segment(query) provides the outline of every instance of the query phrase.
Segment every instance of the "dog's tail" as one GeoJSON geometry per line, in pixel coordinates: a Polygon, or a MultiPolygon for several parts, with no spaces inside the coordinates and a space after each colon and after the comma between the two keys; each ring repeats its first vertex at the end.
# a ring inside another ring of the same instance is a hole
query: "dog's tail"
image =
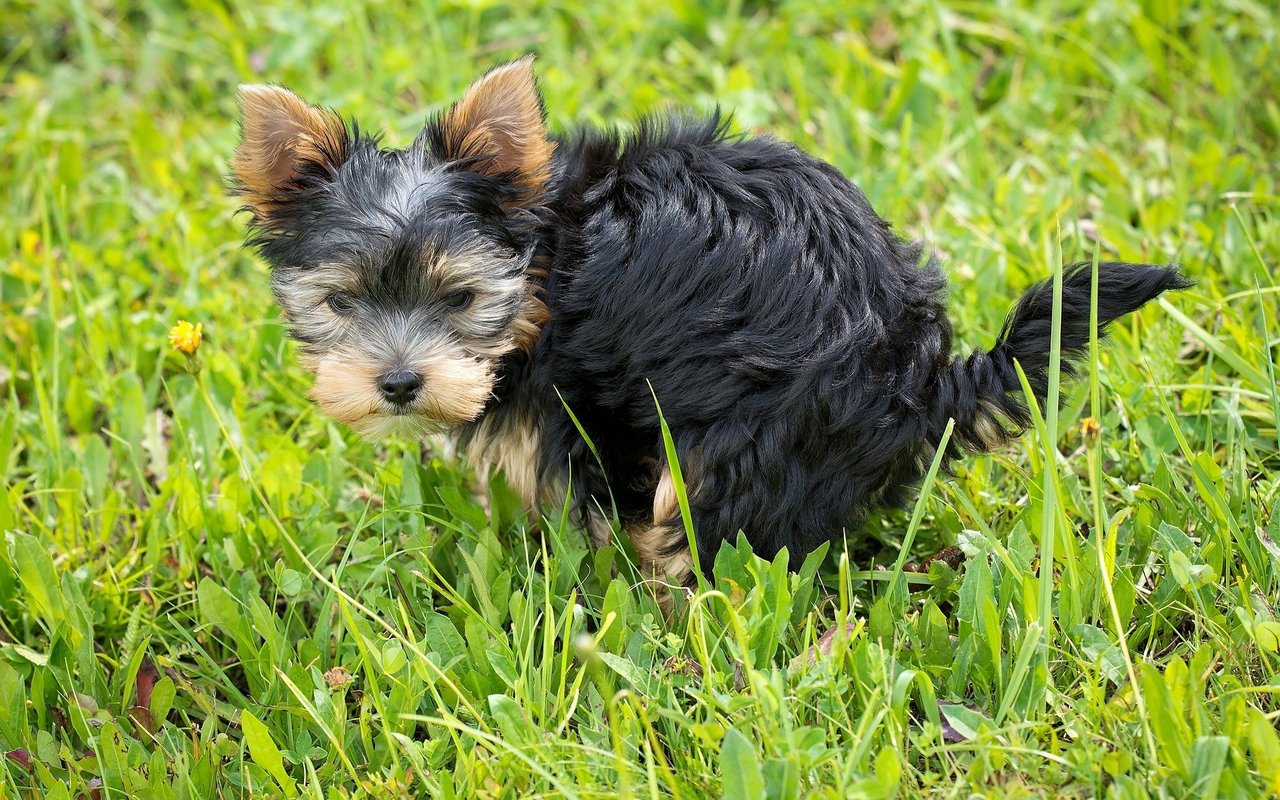
{"type": "MultiPolygon", "coordinates": [[[[1008,315],[993,349],[954,360],[936,374],[931,423],[934,435],[940,437],[949,417],[955,419],[952,444],[976,452],[990,451],[1019,434],[1030,424],[1030,416],[1014,362],[1020,363],[1035,397],[1042,403],[1047,393],[1052,332],[1053,284],[1048,279],[1031,287],[1008,315]]],[[[1193,283],[1175,268],[1114,262],[1098,264],[1097,322],[1100,339],[1111,322],[1139,308],[1165,291],[1189,288],[1193,283]]],[[[1074,375],[1073,362],[1085,353],[1090,337],[1092,263],[1088,262],[1065,267],[1063,278],[1060,339],[1063,373],[1074,375]]]]}

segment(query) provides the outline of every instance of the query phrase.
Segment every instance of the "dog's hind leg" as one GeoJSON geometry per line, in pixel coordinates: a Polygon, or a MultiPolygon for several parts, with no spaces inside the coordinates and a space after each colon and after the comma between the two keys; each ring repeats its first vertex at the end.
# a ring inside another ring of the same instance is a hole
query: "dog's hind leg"
{"type": "Polygon", "coordinates": [[[646,582],[652,588],[665,616],[669,616],[673,606],[673,591],[687,591],[695,582],[690,552],[680,513],[674,485],[669,469],[663,468],[654,493],[652,524],[634,527],[629,530],[629,536],[636,554],[640,571],[646,582]]]}

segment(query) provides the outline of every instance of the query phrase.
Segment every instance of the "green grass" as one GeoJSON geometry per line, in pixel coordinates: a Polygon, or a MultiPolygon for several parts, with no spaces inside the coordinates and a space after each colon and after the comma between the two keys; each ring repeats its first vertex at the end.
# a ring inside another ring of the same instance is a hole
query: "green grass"
{"type": "Polygon", "coordinates": [[[304,5],[17,0],[0,13],[0,454],[0,798],[147,797],[563,797],[1260,796],[1280,790],[1280,410],[1274,361],[1280,341],[1277,11],[1254,0],[1021,3],[759,3],[457,3],[304,5]],[[309,407],[303,375],[224,188],[239,81],[277,81],[354,115],[398,144],[489,64],[534,50],[553,125],[622,119],[669,102],[736,109],[740,128],[770,130],[833,162],[859,183],[882,214],[945,254],[959,341],[984,348],[1018,291],[1065,260],[1105,257],[1181,262],[1200,285],[1122,322],[1035,429],[1013,446],[939,476],[915,508],[883,516],[795,576],[737,549],[718,554],[718,579],[668,628],[619,551],[594,552],[553,508],[537,536],[500,482],[487,490],[440,448],[365,444],[309,407]],[[167,346],[166,331],[180,317],[206,326],[197,372],[167,346]],[[960,572],[903,573],[902,565],[958,542],[970,556],[960,572]],[[804,655],[823,630],[850,622],[850,635],[817,662],[804,655]]]}

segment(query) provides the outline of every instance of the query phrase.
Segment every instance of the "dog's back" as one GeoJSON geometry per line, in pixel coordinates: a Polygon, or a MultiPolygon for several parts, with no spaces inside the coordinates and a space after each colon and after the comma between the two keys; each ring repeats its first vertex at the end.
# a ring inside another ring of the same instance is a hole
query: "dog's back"
{"type": "MultiPolygon", "coordinates": [[[[624,518],[662,527],[676,552],[684,545],[673,506],[654,516],[648,501],[664,474],[655,396],[675,437],[705,565],[722,540],[744,529],[757,551],[768,558],[784,545],[797,556],[861,520],[873,506],[897,503],[924,473],[948,417],[958,421],[951,455],[996,447],[1027,423],[1012,358],[1021,359],[1041,396],[1048,351],[1046,285],[1029,291],[993,351],[952,363],[944,277],[919,245],[898,238],[855,186],[826,163],[768,137],[734,137],[714,118],[646,121],[631,138],[583,135],[560,147],[562,183],[553,190],[552,206],[572,216],[557,222],[580,232],[580,242],[557,253],[546,290],[552,316],[535,354],[534,371],[542,393],[554,386],[598,448],[593,456],[574,422],[547,414],[543,469],[574,463],[578,497],[613,498],[624,518]]],[[[1167,289],[1187,285],[1173,269],[1105,263],[1099,319],[1101,327],[1167,289]]],[[[1066,273],[1063,350],[1069,358],[1087,341],[1089,274],[1075,267],[1066,273]]]]}
{"type": "MultiPolygon", "coordinates": [[[[948,360],[949,328],[943,309],[944,279],[919,246],[897,238],[854,185],[830,166],[774,139],[733,137],[714,119],[648,123],[623,142],[587,136],[560,145],[566,178],[555,201],[575,216],[558,222],[582,232],[582,242],[555,259],[546,291],[552,315],[533,359],[542,384],[556,387],[602,452],[613,454],[606,477],[586,466],[579,470],[581,496],[609,497],[606,487],[590,483],[607,477],[617,500],[620,486],[653,486],[663,461],[654,396],[674,434],[692,492],[696,525],[727,537],[745,528],[762,555],[786,545],[801,552],[853,522],[874,499],[909,480],[927,429],[925,393],[936,370],[948,360]]],[[[575,425],[567,421],[546,431],[545,464],[552,469],[585,449],[575,425]]],[[[649,507],[622,510],[642,515],[649,507]]]]}

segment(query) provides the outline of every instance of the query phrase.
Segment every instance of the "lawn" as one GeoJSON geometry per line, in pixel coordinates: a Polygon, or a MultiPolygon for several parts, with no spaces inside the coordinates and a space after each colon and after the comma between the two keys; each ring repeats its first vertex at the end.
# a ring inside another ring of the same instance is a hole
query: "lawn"
{"type": "Polygon", "coordinates": [[[0,798],[473,797],[863,798],[933,796],[1259,797],[1280,792],[1280,398],[1275,375],[1280,339],[1279,11],[1254,0],[1018,3],[602,2],[324,3],[20,0],[0,5],[0,525],[0,798]],[[637,113],[676,104],[734,110],[739,131],[769,131],[831,161],[862,186],[878,211],[942,256],[961,348],[988,347],[1016,294],[1064,262],[1099,257],[1179,263],[1199,284],[1119,323],[1035,429],[996,455],[965,460],[926,485],[916,506],[879,516],[793,576],[739,548],[720,552],[716,581],[668,623],[636,578],[627,549],[595,551],[555,507],[535,529],[501,479],[484,485],[440,443],[368,443],[317,413],[257,258],[241,246],[245,220],[225,191],[239,82],[281,82],[402,144],[488,65],[534,51],[553,130],[582,122],[630,124],[637,113]],[[203,342],[191,358],[171,347],[167,333],[180,319],[203,325],[203,342]],[[900,567],[957,544],[967,563],[911,575],[900,567]],[[822,659],[809,649],[832,626],[849,630],[822,659]]]}

